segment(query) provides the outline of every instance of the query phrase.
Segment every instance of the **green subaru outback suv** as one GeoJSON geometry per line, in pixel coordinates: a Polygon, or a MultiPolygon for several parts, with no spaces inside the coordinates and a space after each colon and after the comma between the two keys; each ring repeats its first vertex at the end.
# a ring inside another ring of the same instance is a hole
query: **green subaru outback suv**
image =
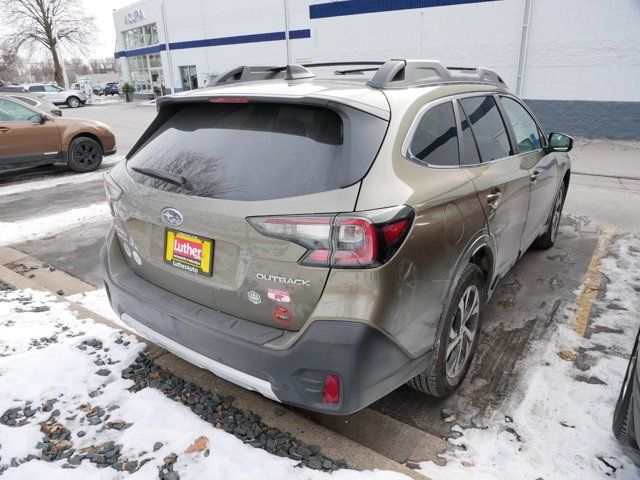
{"type": "Polygon", "coordinates": [[[238,67],[221,76],[214,87],[159,98],[157,116],[123,161],[105,177],[108,200],[114,217],[102,254],[104,278],[113,308],[127,325],[175,354],[226,379],[278,401],[328,413],[348,414],[368,405],[404,383],[435,397],[451,394],[465,377],[478,341],[485,305],[502,277],[532,244],[543,249],[553,246],[569,181],[571,138],[554,132],[547,136],[524,103],[508,90],[499,76],[486,69],[446,68],[434,61],[394,60],[382,63],[291,65],[284,67],[238,67]]]}

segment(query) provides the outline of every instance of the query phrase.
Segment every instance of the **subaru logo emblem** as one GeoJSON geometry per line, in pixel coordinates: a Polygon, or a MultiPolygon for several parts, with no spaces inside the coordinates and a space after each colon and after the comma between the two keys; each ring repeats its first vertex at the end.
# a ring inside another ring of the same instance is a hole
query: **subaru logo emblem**
{"type": "Polygon", "coordinates": [[[183,217],[181,213],[175,209],[169,207],[163,209],[161,213],[161,217],[163,222],[168,225],[173,226],[180,226],[183,222],[183,217]]]}

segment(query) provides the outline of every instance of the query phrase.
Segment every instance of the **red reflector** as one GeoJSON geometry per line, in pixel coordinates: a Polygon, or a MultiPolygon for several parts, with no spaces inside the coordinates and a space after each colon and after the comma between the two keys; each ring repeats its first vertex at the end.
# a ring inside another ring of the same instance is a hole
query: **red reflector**
{"type": "Polygon", "coordinates": [[[338,375],[332,374],[327,374],[325,379],[322,398],[324,403],[331,404],[338,404],[340,400],[340,380],[338,375]]]}
{"type": "Polygon", "coordinates": [[[403,234],[406,227],[408,223],[408,219],[403,219],[389,225],[385,225],[382,229],[383,236],[387,244],[391,244],[397,240],[399,236],[403,234]]]}
{"type": "Polygon", "coordinates": [[[209,98],[209,102],[214,103],[250,103],[250,100],[248,98],[240,97],[211,97],[213,98],[209,98]]]}

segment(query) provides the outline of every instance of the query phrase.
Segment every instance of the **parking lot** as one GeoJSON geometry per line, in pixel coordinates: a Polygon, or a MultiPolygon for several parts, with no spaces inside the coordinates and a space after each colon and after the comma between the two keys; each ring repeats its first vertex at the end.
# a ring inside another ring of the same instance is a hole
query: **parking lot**
{"type": "MultiPolygon", "coordinates": [[[[530,436],[548,429],[550,445],[560,446],[561,431],[574,429],[581,418],[578,411],[571,419],[557,419],[552,408],[538,415],[559,420],[552,427],[510,424],[525,398],[531,400],[531,386],[548,374],[540,371],[541,365],[570,364],[566,378],[576,380],[575,393],[607,388],[601,404],[611,408],[625,370],[604,378],[605,371],[596,365],[610,361],[619,366],[625,364],[632,338],[600,340],[597,334],[603,331],[598,319],[617,309],[615,302],[605,295],[610,282],[631,282],[634,272],[614,278],[606,273],[613,270],[612,261],[602,261],[624,248],[640,244],[640,143],[616,141],[577,139],[572,155],[573,171],[557,245],[549,251],[530,250],[500,283],[488,307],[478,352],[462,389],[445,400],[430,399],[408,387],[401,387],[365,410],[348,417],[335,417],[299,411],[292,412],[411,469],[420,469],[432,478],[486,478],[466,475],[464,468],[446,470],[438,454],[454,448],[444,440],[452,439],[471,452],[490,437],[481,437],[482,432],[497,432],[494,449],[498,453],[503,432],[510,434],[508,444],[527,442],[542,448],[542,439],[530,436]],[[565,331],[574,331],[587,342],[568,336],[565,331]],[[386,429],[390,436],[373,435],[386,429]],[[556,426],[566,420],[572,427],[556,426]],[[597,358],[588,353],[592,350],[599,352],[597,358]],[[594,287],[593,306],[589,297],[594,287]]],[[[100,174],[71,175],[61,165],[0,174],[0,226],[15,228],[9,240],[0,240],[0,245],[10,247],[94,287],[98,291],[102,290],[98,254],[110,222],[100,174]],[[49,221],[67,215],[72,218],[62,230],[49,221]]],[[[118,144],[117,162],[127,152],[155,115],[155,107],[131,102],[62,110],[64,116],[94,119],[107,123],[115,133],[118,144]]],[[[585,449],[585,478],[598,478],[592,472],[624,478],[636,478],[640,473],[613,443],[609,450],[594,454],[585,449]]],[[[540,478],[563,478],[549,476],[561,463],[550,461],[541,467],[540,478]]],[[[464,465],[465,455],[455,452],[447,459],[450,465],[464,465]]],[[[100,169],[107,172],[113,164],[110,160],[100,169]]],[[[88,307],[101,314],[97,301],[88,307]]],[[[575,409],[587,408],[576,398],[575,409]]],[[[634,322],[638,313],[628,312],[634,322]]],[[[17,263],[12,267],[24,276],[17,263]]],[[[273,404],[273,410],[283,407],[273,404]]]]}

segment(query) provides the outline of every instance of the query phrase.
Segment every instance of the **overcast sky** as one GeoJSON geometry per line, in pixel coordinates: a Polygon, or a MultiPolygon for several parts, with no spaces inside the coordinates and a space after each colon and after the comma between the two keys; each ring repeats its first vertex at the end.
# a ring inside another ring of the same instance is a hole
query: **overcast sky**
{"type": "Polygon", "coordinates": [[[93,51],[89,53],[88,57],[103,57],[112,56],[114,52],[115,42],[115,32],[112,14],[113,10],[134,3],[135,0],[82,0],[88,13],[96,17],[96,24],[99,30],[97,33],[98,43],[93,47],[93,51]]]}

